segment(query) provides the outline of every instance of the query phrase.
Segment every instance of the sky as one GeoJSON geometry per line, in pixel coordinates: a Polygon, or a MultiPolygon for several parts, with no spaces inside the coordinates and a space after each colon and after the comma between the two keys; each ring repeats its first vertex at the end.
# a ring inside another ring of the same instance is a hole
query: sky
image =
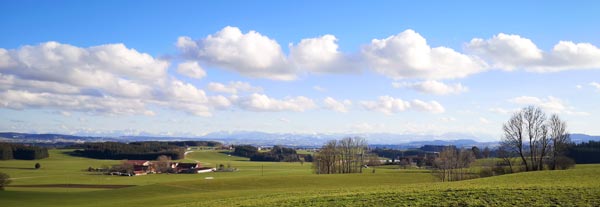
{"type": "Polygon", "coordinates": [[[130,135],[197,136],[220,131],[258,131],[276,133],[377,133],[422,134],[464,133],[477,136],[484,140],[498,140],[502,133],[502,126],[516,110],[529,105],[538,106],[549,114],[557,114],[566,121],[570,132],[600,135],[600,52],[599,1],[418,1],[61,1],[0,0],[0,131],[91,135],[114,134],[130,135]]]}

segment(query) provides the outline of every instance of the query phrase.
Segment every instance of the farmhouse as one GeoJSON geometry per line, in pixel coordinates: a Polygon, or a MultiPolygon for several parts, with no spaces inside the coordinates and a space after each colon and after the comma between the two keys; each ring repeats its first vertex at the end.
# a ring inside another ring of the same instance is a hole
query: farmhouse
{"type": "Polygon", "coordinates": [[[150,172],[153,172],[154,170],[152,166],[150,161],[144,160],[127,160],[126,163],[127,165],[131,165],[133,169],[133,170],[132,174],[137,176],[138,175],[145,175],[150,172]]]}
{"type": "Polygon", "coordinates": [[[178,163],[175,169],[177,173],[196,173],[196,169],[201,167],[200,164],[196,163],[178,163]]]}

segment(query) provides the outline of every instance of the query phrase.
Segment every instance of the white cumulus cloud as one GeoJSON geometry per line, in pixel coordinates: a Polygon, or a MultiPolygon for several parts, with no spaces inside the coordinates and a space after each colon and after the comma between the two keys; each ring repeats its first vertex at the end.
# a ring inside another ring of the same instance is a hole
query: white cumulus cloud
{"type": "Polygon", "coordinates": [[[494,67],[508,70],[521,69],[532,72],[553,72],[576,69],[600,69],[600,48],[589,43],[575,43],[571,41],[560,41],[553,47],[551,51],[544,51],[540,49],[529,39],[516,35],[512,35],[500,33],[487,40],[479,38],[474,38],[466,45],[467,49],[474,53],[491,62],[494,67]]]}
{"type": "Polygon", "coordinates": [[[302,96],[293,97],[282,99],[277,99],[271,98],[264,94],[253,93],[251,95],[237,99],[236,102],[237,106],[244,110],[255,111],[273,112],[282,111],[291,111],[302,112],[310,109],[314,109],[316,105],[312,99],[302,96]]]}
{"type": "Polygon", "coordinates": [[[425,112],[436,113],[441,113],[445,112],[445,108],[442,105],[435,101],[430,101],[428,102],[415,99],[416,100],[411,101],[411,107],[416,110],[425,112]]]}
{"type": "Polygon", "coordinates": [[[320,37],[303,39],[296,45],[291,44],[289,45],[290,51],[290,58],[299,68],[309,72],[318,73],[347,73],[358,72],[360,69],[358,62],[345,55],[338,50],[337,38],[333,35],[328,34],[320,37]]]}
{"type": "Polygon", "coordinates": [[[290,66],[285,55],[282,50],[280,45],[274,40],[255,31],[251,31],[244,33],[237,27],[227,26],[216,33],[195,41],[188,37],[179,37],[176,45],[186,58],[193,59],[240,73],[247,76],[280,80],[291,80],[296,78],[296,72],[294,68],[290,66]]]}
{"type": "Polygon", "coordinates": [[[567,105],[564,101],[558,98],[551,96],[545,98],[541,98],[530,96],[520,96],[510,99],[509,102],[510,102],[524,106],[531,105],[537,106],[551,113],[562,113],[570,115],[590,115],[586,112],[577,111],[572,107],[567,105]]]}
{"type": "Polygon", "coordinates": [[[439,81],[431,80],[426,81],[412,83],[410,82],[395,82],[391,85],[396,88],[407,88],[419,91],[419,92],[424,93],[439,95],[459,94],[468,91],[468,88],[464,86],[460,83],[451,84],[447,84],[439,81]]]}
{"type": "Polygon", "coordinates": [[[260,87],[256,87],[247,82],[237,81],[231,81],[226,85],[222,83],[214,82],[210,82],[207,87],[210,91],[221,93],[237,94],[239,92],[260,92],[264,90],[260,87]]]}
{"type": "Polygon", "coordinates": [[[206,72],[199,66],[198,62],[194,61],[188,61],[181,63],[178,65],[177,72],[183,75],[193,78],[200,79],[206,76],[206,72]]]}
{"type": "Polygon", "coordinates": [[[450,48],[444,47],[430,47],[424,37],[412,30],[407,30],[396,35],[383,39],[373,39],[369,45],[365,46],[362,50],[362,55],[365,60],[372,69],[382,74],[395,79],[409,78],[436,79],[445,79],[460,78],[483,71],[487,68],[486,63],[475,57],[459,53],[450,48]]]}
{"type": "MultiPolygon", "coordinates": [[[[56,42],[47,42],[36,45],[28,45],[15,49],[0,49],[0,107],[9,108],[18,110],[32,108],[49,109],[67,112],[76,111],[95,114],[114,114],[125,115],[132,114],[155,115],[149,106],[159,106],[201,116],[211,116],[211,111],[228,105],[223,98],[206,96],[204,91],[189,83],[184,82],[168,75],[166,71],[171,63],[167,61],[155,58],[145,53],[141,53],[122,44],[109,44],[89,47],[85,48],[56,42]]],[[[198,69],[194,63],[184,63],[178,66],[181,72],[187,69],[198,69]]]]}
{"type": "Polygon", "coordinates": [[[348,109],[352,104],[353,103],[349,100],[338,101],[331,97],[327,97],[323,100],[324,106],[324,108],[335,111],[344,113],[348,112],[348,109]]]}
{"type": "Polygon", "coordinates": [[[410,109],[420,111],[435,113],[442,113],[446,110],[442,105],[435,101],[430,101],[428,102],[415,99],[411,101],[405,101],[399,98],[395,98],[390,96],[380,96],[377,101],[362,101],[360,105],[367,110],[381,112],[388,115],[405,111],[410,109]]]}

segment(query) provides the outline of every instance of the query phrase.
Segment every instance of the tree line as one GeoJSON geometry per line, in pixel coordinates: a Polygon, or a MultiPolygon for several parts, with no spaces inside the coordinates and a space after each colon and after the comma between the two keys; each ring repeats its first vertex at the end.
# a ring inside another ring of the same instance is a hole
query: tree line
{"type": "Polygon", "coordinates": [[[295,149],[278,146],[274,146],[270,151],[266,152],[259,152],[257,147],[249,145],[240,145],[235,147],[233,154],[238,156],[250,158],[251,161],[257,161],[286,162],[291,162],[300,161],[299,155],[297,153],[295,149]]]}
{"type": "Polygon", "coordinates": [[[32,160],[41,159],[49,157],[49,154],[47,148],[41,147],[32,146],[28,146],[23,144],[5,143],[0,143],[0,160],[8,160],[15,159],[28,160],[32,160]]]}
{"type": "Polygon", "coordinates": [[[218,147],[222,145],[222,143],[215,141],[140,141],[138,142],[131,142],[128,144],[139,145],[144,145],[142,146],[148,145],[152,145],[150,146],[157,145],[173,146],[186,147],[194,147],[198,146],[213,147],[218,147]]]}
{"type": "Polygon", "coordinates": [[[102,142],[100,143],[84,143],[71,146],[73,148],[80,148],[72,153],[73,155],[99,159],[117,159],[140,160],[156,160],[158,157],[163,155],[169,157],[174,160],[183,159],[185,154],[185,148],[180,146],[170,145],[166,142],[142,142],[126,144],[127,143],[111,142],[102,142]]]}
{"type": "Polygon", "coordinates": [[[326,143],[315,155],[313,159],[313,167],[316,174],[333,174],[356,173],[361,173],[366,160],[369,156],[367,152],[368,147],[365,139],[357,137],[353,138],[349,137],[341,140],[332,140],[326,143]]]}
{"type": "Polygon", "coordinates": [[[600,142],[596,141],[590,141],[586,143],[581,143],[573,145],[570,146],[567,152],[567,156],[575,160],[576,163],[580,163],[584,164],[591,163],[600,163],[600,142]]]}

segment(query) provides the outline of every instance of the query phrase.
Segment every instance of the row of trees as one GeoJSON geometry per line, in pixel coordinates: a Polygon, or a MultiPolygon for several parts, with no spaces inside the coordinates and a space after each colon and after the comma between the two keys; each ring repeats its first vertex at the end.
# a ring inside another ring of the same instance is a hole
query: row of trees
{"type": "Polygon", "coordinates": [[[443,181],[456,181],[471,178],[469,168],[471,164],[475,161],[476,157],[472,150],[466,149],[458,149],[454,147],[449,147],[439,153],[439,157],[434,160],[434,165],[435,169],[434,174],[438,177],[443,181]]]}
{"type": "Polygon", "coordinates": [[[546,165],[551,170],[557,169],[559,161],[563,159],[570,143],[566,122],[560,119],[558,115],[554,114],[549,117],[538,107],[529,106],[513,114],[509,121],[503,125],[504,136],[502,138],[499,150],[499,156],[506,160],[513,171],[512,157],[516,157],[520,158],[520,162],[524,167],[526,171],[544,170],[546,165]]]}
{"type": "Polygon", "coordinates": [[[588,141],[590,142],[573,145],[568,149],[567,156],[572,158],[578,163],[600,163],[600,142],[596,141],[588,141]]]}
{"type": "Polygon", "coordinates": [[[300,161],[299,157],[295,149],[282,147],[283,146],[274,146],[269,152],[259,153],[256,154],[250,157],[251,162],[252,161],[276,161],[293,162],[300,161]]]}
{"type": "Polygon", "coordinates": [[[4,143],[0,143],[0,160],[22,159],[23,160],[32,160],[41,159],[49,157],[48,149],[43,147],[27,146],[22,144],[4,143]]]}
{"type": "Polygon", "coordinates": [[[153,146],[160,145],[169,146],[190,147],[202,146],[211,147],[217,147],[222,146],[222,143],[214,141],[143,141],[139,142],[132,142],[128,144],[147,146],[153,146]]]}
{"type": "Polygon", "coordinates": [[[71,147],[78,148],[82,148],[82,150],[76,150],[72,153],[75,155],[92,158],[101,159],[117,159],[140,160],[156,160],[159,156],[163,155],[175,160],[184,158],[185,148],[178,146],[170,145],[165,142],[146,142],[142,144],[129,144],[114,142],[103,142],[101,143],[89,143],[79,144],[71,147]]]}
{"type": "Polygon", "coordinates": [[[249,145],[241,145],[239,146],[235,146],[234,155],[250,158],[251,161],[265,161],[280,162],[282,161],[287,162],[291,162],[300,161],[299,156],[295,149],[278,146],[274,146],[270,151],[266,152],[259,152],[257,148],[253,146],[249,145]]]}
{"type": "Polygon", "coordinates": [[[316,153],[313,159],[313,168],[317,174],[327,174],[350,173],[361,173],[365,160],[368,156],[367,151],[368,146],[366,140],[362,138],[353,138],[349,137],[341,140],[333,140],[324,145],[318,153],[316,153]]]}

